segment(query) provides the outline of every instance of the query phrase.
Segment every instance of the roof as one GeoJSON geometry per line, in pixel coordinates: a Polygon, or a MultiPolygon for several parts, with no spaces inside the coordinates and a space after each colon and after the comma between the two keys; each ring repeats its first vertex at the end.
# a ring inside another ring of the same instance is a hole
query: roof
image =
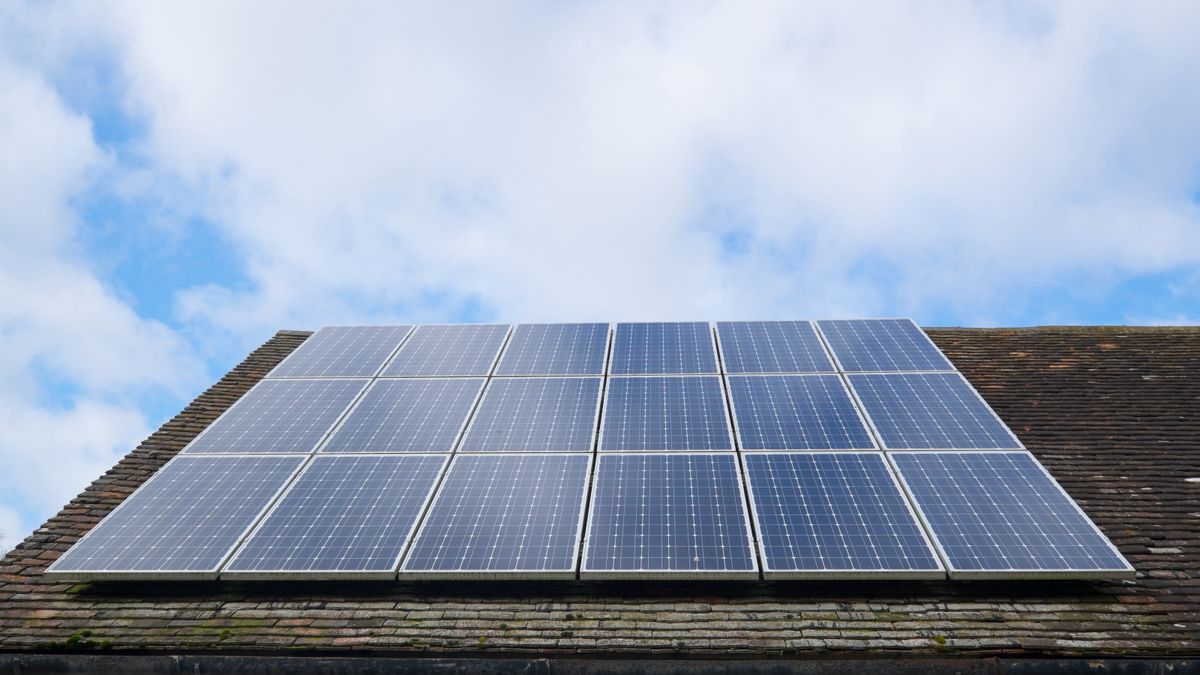
{"type": "Polygon", "coordinates": [[[931,329],[930,336],[1139,571],[1131,581],[877,582],[288,582],[116,582],[72,585],[43,578],[44,569],[309,335],[282,330],[158,430],[0,562],[0,652],[57,652],[243,654],[503,655],[552,656],[604,655],[760,658],[784,656],[1180,656],[1200,653],[1200,380],[1200,328],[1071,328],[931,329]]]}

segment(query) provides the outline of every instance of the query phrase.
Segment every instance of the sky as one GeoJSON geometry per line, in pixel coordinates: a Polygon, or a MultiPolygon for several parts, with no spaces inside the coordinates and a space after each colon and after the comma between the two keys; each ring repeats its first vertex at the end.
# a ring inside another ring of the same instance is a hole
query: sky
{"type": "Polygon", "coordinates": [[[507,3],[0,2],[0,537],[11,548],[275,331],[344,323],[786,318],[910,316],[923,325],[1196,324],[1200,312],[1200,3],[1022,2],[515,2],[507,3]]]}

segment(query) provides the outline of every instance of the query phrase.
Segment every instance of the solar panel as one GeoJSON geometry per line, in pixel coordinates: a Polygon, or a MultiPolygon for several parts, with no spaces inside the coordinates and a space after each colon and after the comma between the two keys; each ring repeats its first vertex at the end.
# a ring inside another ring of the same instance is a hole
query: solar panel
{"type": "Polygon", "coordinates": [[[183,451],[55,564],[54,573],[81,578],[353,578],[438,577],[573,578],[583,549],[583,577],[756,578],[760,554],[765,575],[778,578],[935,577],[1124,576],[1131,568],[984,401],[911,320],[729,322],[703,323],[543,324],[488,325],[326,327],[316,333],[191,442],[183,451]]]}
{"type": "Polygon", "coordinates": [[[609,326],[603,323],[582,323],[578,324],[522,324],[517,326],[497,366],[495,374],[501,376],[577,375],[603,375],[607,355],[609,326]]]}
{"type": "Polygon", "coordinates": [[[886,449],[962,449],[1021,448],[1020,442],[958,372],[937,374],[885,374],[849,375],[848,379],[869,420],[880,436],[886,449]]]}
{"type": "Polygon", "coordinates": [[[305,460],[304,456],[178,456],[167,464],[54,563],[46,574],[60,574],[76,578],[198,578],[215,579],[221,562],[305,460]]]}
{"type": "Polygon", "coordinates": [[[732,453],[710,453],[702,454],[627,454],[598,456],[581,576],[593,578],[643,577],[757,578],[757,570],[736,456],[732,453]]]}
{"type": "Polygon", "coordinates": [[[600,394],[604,378],[558,378],[495,378],[491,380],[459,448],[466,452],[590,452],[593,448],[600,407],[600,394]]]}
{"type": "Polygon", "coordinates": [[[299,476],[220,573],[222,578],[259,578],[301,576],[308,578],[393,578],[405,546],[449,456],[443,455],[346,455],[315,457],[299,476]]]}
{"type": "Polygon", "coordinates": [[[602,451],[687,450],[733,450],[734,446],[721,380],[716,376],[687,376],[683,377],[611,377],[608,382],[599,447],[602,451]]]}
{"type": "Polygon", "coordinates": [[[920,328],[909,319],[869,319],[865,320],[824,320],[817,323],[842,370],[849,372],[895,372],[954,371],[953,366],[920,328]]]}
{"type": "Polygon", "coordinates": [[[745,373],[749,374],[835,372],[834,367],[810,322],[804,321],[754,321],[750,322],[718,322],[717,329],[721,358],[726,373],[745,373]]]}
{"type": "Polygon", "coordinates": [[[489,375],[508,334],[509,326],[492,324],[458,324],[454,325],[425,325],[417,328],[384,370],[383,377],[464,377],[489,375]]]}
{"type": "Polygon", "coordinates": [[[393,326],[332,326],[322,328],[309,337],[266,376],[274,378],[303,377],[369,377],[375,375],[412,329],[409,325],[393,326]]]}
{"type": "Polygon", "coordinates": [[[730,400],[740,447],[744,450],[841,449],[872,449],[876,446],[838,375],[767,375],[763,376],[728,376],[730,400]]]}
{"type": "Polygon", "coordinates": [[[893,452],[890,457],[947,563],[952,578],[1015,578],[1040,577],[1129,578],[1135,575],[1131,566],[1028,451],[1004,452],[893,452]]]}
{"type": "Polygon", "coordinates": [[[453,379],[404,379],[375,381],[322,448],[321,452],[348,452],[381,453],[401,452],[436,453],[452,451],[486,382],[485,378],[457,378],[453,379]]]}
{"type": "Polygon", "coordinates": [[[684,322],[680,323],[619,323],[616,328],[610,371],[612,375],[635,374],[693,374],[718,373],[716,354],[710,325],[705,322],[684,322]]]}
{"type": "Polygon", "coordinates": [[[402,567],[400,574],[450,578],[461,577],[573,578],[591,461],[591,455],[459,455],[455,456],[402,567]]]}
{"type": "Polygon", "coordinates": [[[744,459],[753,515],[766,578],[812,578],[895,577],[944,578],[944,570],[881,453],[873,452],[845,453],[789,453],[745,454],[744,459]]]}
{"type": "Polygon", "coordinates": [[[308,453],[314,449],[368,383],[366,379],[318,379],[314,380],[263,380],[248,392],[182,451],[188,454],[308,453]]]}

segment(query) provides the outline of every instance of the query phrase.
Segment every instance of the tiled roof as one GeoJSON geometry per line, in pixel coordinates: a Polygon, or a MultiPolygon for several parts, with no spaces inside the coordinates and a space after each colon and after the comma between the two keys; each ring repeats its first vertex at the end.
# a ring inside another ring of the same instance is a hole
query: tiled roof
{"type": "Polygon", "coordinates": [[[1043,328],[1035,329],[934,329],[930,335],[1139,570],[1135,582],[991,582],[589,583],[209,582],[70,584],[45,580],[41,571],[304,339],[307,333],[281,331],[165,425],[4,558],[0,566],[0,652],[59,651],[238,654],[350,653],[393,654],[661,655],[715,657],[842,656],[896,654],[917,656],[1180,655],[1200,653],[1200,481],[1200,450],[1200,328],[1043,328]]]}

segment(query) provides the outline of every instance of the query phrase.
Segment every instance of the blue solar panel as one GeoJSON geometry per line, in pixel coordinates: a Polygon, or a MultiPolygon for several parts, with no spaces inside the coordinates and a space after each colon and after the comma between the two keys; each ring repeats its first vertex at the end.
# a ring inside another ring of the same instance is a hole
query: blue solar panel
{"type": "Polygon", "coordinates": [[[183,450],[188,454],[308,453],[314,449],[367,384],[368,380],[321,379],[317,380],[263,380],[246,394],[183,450]]]}
{"type": "Polygon", "coordinates": [[[302,575],[319,578],[339,576],[393,578],[399,559],[448,457],[425,455],[356,455],[352,456],[318,456],[305,469],[222,571],[222,577],[245,577],[302,575]]]}
{"type": "Polygon", "coordinates": [[[375,375],[411,330],[412,326],[401,325],[397,326],[335,326],[322,328],[308,338],[271,372],[267,377],[369,377],[375,375]]]}
{"type": "Polygon", "coordinates": [[[666,450],[730,450],[734,448],[721,379],[715,376],[693,377],[615,377],[609,379],[603,416],[600,450],[625,451],[666,450]]]}
{"type": "Polygon", "coordinates": [[[173,459],[68,551],[47,572],[86,578],[158,577],[175,578],[214,578],[222,561],[305,460],[304,456],[203,456],[191,457],[181,456],[173,459]]]}
{"type": "Polygon", "coordinates": [[[489,375],[508,334],[509,325],[471,324],[452,325],[425,325],[417,328],[384,370],[383,377],[464,377],[489,375]]]}
{"type": "Polygon", "coordinates": [[[454,379],[414,379],[376,380],[322,448],[320,452],[352,452],[375,453],[404,452],[430,453],[451,452],[486,381],[482,378],[458,378],[454,379]]]}
{"type": "Polygon", "coordinates": [[[834,372],[834,367],[811,324],[806,321],[756,321],[752,322],[718,322],[717,328],[722,360],[726,373],[793,373],[834,372]]]}
{"type": "Polygon", "coordinates": [[[960,374],[954,373],[938,374],[880,374],[848,376],[851,386],[887,449],[962,449],[1021,448],[1019,442],[960,374]]]}
{"type": "Polygon", "coordinates": [[[870,319],[866,320],[824,320],[817,323],[842,369],[847,372],[902,372],[925,371],[954,371],[953,366],[920,328],[909,319],[870,319]]]}
{"type": "Polygon", "coordinates": [[[704,322],[687,322],[683,323],[620,323],[616,328],[610,371],[612,375],[633,374],[693,374],[718,373],[714,342],[710,325],[704,322]]]}
{"type": "Polygon", "coordinates": [[[778,453],[745,455],[746,473],[764,567],[764,576],[781,578],[874,576],[881,577],[911,576],[929,578],[943,578],[944,571],[881,453],[859,452],[855,453],[778,453]]]}
{"type": "Polygon", "coordinates": [[[591,455],[456,455],[401,569],[401,575],[414,574],[425,576],[474,576],[554,577],[573,578],[591,461],[591,455]]]}
{"type": "Polygon", "coordinates": [[[1024,577],[1028,576],[1133,577],[1133,569],[1032,456],[1025,451],[1011,452],[948,452],[894,453],[890,456],[949,565],[951,577],[1024,577]]]}
{"type": "Polygon", "coordinates": [[[500,376],[577,375],[603,375],[607,353],[609,326],[603,323],[586,323],[582,324],[520,324],[514,331],[494,374],[500,376]]]}
{"type": "Polygon", "coordinates": [[[728,381],[730,399],[740,445],[743,450],[841,449],[868,449],[876,446],[838,375],[767,375],[763,376],[729,376],[728,381]]]}
{"type": "Polygon", "coordinates": [[[590,452],[593,448],[599,413],[600,394],[603,378],[557,378],[492,378],[458,450],[468,452],[590,452]]]}
{"type": "Polygon", "coordinates": [[[701,454],[633,454],[599,455],[581,577],[655,576],[674,577],[699,576],[757,576],[736,456],[731,453],[701,454]]]}

